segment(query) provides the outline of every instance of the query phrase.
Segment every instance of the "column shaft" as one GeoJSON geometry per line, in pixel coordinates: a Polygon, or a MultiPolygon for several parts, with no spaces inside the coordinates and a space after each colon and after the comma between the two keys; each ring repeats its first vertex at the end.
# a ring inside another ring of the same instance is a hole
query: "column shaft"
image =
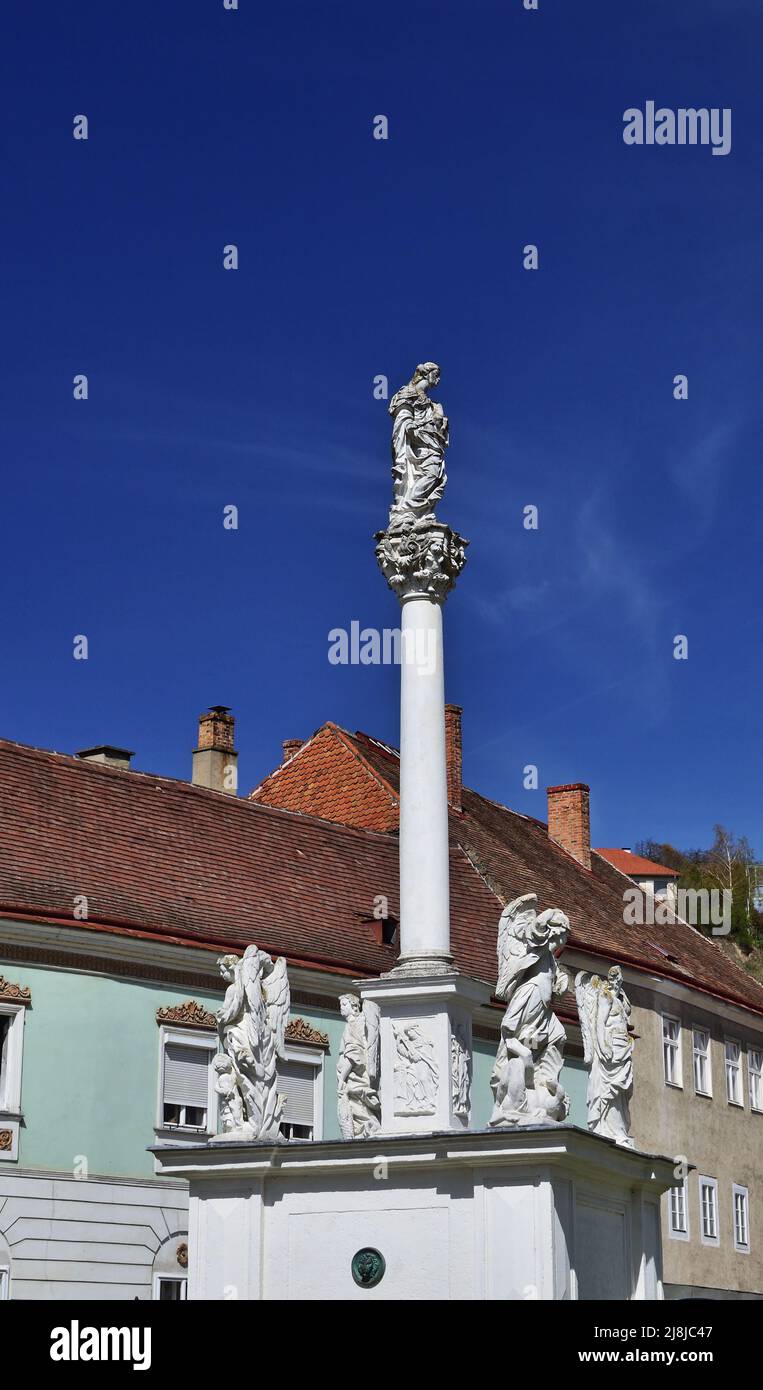
{"type": "Polygon", "coordinates": [[[400,959],[448,960],[450,953],[448,823],[445,741],[442,606],[424,596],[413,596],[402,600],[400,782],[400,959]]]}

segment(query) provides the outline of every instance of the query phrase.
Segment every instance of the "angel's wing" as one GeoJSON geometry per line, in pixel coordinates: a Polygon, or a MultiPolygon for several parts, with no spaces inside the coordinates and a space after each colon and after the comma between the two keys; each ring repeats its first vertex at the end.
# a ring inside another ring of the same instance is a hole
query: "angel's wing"
{"type": "Polygon", "coordinates": [[[537,894],[527,893],[510,902],[502,912],[498,929],[498,979],[496,994],[498,998],[504,998],[513,978],[518,961],[527,954],[525,932],[536,920],[537,894]]]}
{"type": "Polygon", "coordinates": [[[263,991],[267,1006],[268,1023],[275,1036],[275,1045],[277,1054],[280,1058],[285,1059],[285,1033],[290,1010],[290,990],[285,957],[275,959],[272,971],[263,980],[263,991]]]}
{"type": "Polygon", "coordinates": [[[367,1056],[367,1067],[371,1084],[374,1088],[378,1087],[380,1071],[380,1013],[379,1006],[373,1000],[367,999],[363,1002],[363,1014],[365,1025],[367,1056]]]}
{"type": "Polygon", "coordinates": [[[593,977],[587,972],[579,972],[575,978],[575,991],[584,1048],[584,1063],[589,1066],[593,1057],[593,1048],[595,1032],[595,1019],[597,1003],[597,989],[591,982],[593,977]]]}

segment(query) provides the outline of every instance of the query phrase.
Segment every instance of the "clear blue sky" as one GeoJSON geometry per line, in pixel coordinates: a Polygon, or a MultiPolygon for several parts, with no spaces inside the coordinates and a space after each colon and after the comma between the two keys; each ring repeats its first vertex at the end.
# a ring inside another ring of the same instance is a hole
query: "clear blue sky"
{"type": "Polygon", "coordinates": [[[198,715],[210,702],[231,704],[237,717],[242,792],[278,762],[282,738],[307,735],[327,719],[398,741],[397,673],[389,668],[329,666],[327,632],[336,626],[394,626],[398,607],[374,564],[372,532],[385,524],[390,495],[388,410],[371,395],[376,373],[398,387],[423,358],[442,364],[441,399],[452,422],[448,489],[439,513],[471,539],[468,565],[446,608],[447,697],[464,705],[465,778],[472,786],[525,812],[545,817],[545,785],[579,779],[591,783],[593,843],[628,846],[649,835],[689,846],[709,842],[715,820],[747,835],[763,856],[761,518],[763,13],[757,0],[541,0],[538,14],[514,0],[491,3],[241,3],[228,13],[220,0],[10,6],[3,39],[3,635],[0,733],[65,752],[103,741],[135,748],[137,768],[188,777],[198,715]],[[732,107],[732,153],[716,158],[707,147],[625,147],[622,111],[652,99],[665,106],[732,107]],[[524,764],[538,764],[541,791],[522,790],[524,764]],[[522,269],[522,247],[539,244],[539,272],[522,269]],[[89,375],[89,401],[72,400],[74,374],[89,375]],[[239,245],[240,269],[222,270],[224,244],[239,245]],[[525,504],[540,507],[539,532],[522,529],[525,504]],[[673,376],[689,375],[689,401],[673,400],[673,376]],[[90,140],[72,139],[73,116],[89,116],[90,140]],[[239,531],[222,528],[223,506],[239,506],[239,531]],[[89,661],[73,660],[73,636],[88,635],[89,661]],[[673,660],[675,634],[689,636],[689,661],[673,660]],[[374,115],[389,117],[389,140],[372,139],[374,115]]]}

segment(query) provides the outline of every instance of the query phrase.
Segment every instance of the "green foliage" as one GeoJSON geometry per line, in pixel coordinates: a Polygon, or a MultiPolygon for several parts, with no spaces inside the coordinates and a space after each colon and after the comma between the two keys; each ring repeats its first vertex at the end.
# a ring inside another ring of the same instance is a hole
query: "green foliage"
{"type": "Polygon", "coordinates": [[[674,870],[679,874],[678,887],[689,889],[731,890],[731,938],[745,953],[763,947],[763,872],[746,837],[738,837],[723,826],[715,825],[713,844],[707,849],[681,850],[670,844],[647,839],[636,845],[636,853],[674,870]]]}

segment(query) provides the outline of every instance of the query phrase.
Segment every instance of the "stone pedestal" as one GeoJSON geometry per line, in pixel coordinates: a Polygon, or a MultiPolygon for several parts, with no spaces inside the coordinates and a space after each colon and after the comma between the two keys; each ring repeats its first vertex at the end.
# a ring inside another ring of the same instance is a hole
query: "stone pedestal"
{"type": "Polygon", "coordinates": [[[452,971],[420,975],[411,967],[401,966],[381,978],[358,982],[357,987],[362,999],[372,999],[380,1009],[381,1074],[379,1090],[381,1105],[381,1129],[383,1134],[403,1134],[452,1129],[468,1129],[471,1112],[472,1016],[476,1007],[489,1001],[492,988],[452,971]]]}
{"type": "Polygon", "coordinates": [[[659,1197],[674,1182],[672,1161],[628,1150],[589,1132],[565,1125],[512,1131],[390,1136],[351,1141],[296,1141],[279,1146],[221,1144],[214,1140],[198,1146],[154,1147],[160,1175],[189,1181],[189,1298],[238,1300],[637,1300],[662,1298],[659,1197]]]}

